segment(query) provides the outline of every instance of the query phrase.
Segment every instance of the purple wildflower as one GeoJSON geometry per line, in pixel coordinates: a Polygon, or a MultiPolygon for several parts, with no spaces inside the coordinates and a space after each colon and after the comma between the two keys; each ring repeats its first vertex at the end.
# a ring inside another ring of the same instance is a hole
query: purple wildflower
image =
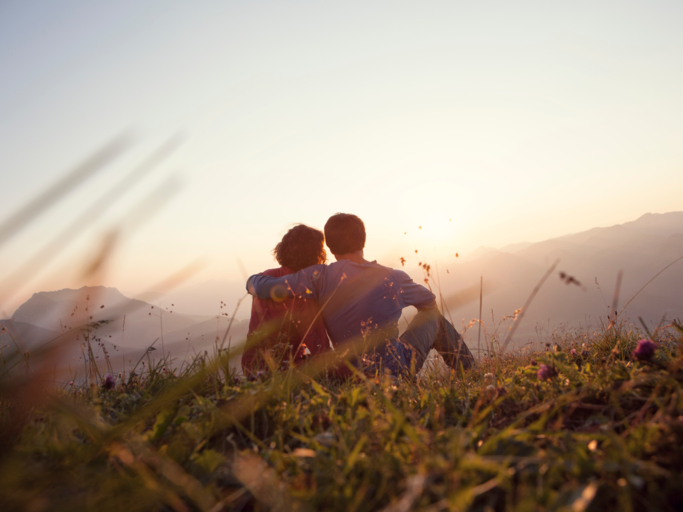
{"type": "Polygon", "coordinates": [[[544,364],[542,364],[539,369],[537,373],[537,377],[541,380],[548,380],[556,376],[557,372],[554,367],[549,366],[544,364]]]}
{"type": "Polygon", "coordinates": [[[113,375],[109,374],[108,373],[101,385],[105,388],[104,389],[110,390],[114,388],[116,384],[116,381],[113,375]]]}
{"type": "Polygon", "coordinates": [[[632,353],[635,358],[639,360],[648,360],[652,358],[657,347],[655,343],[651,340],[647,339],[642,339],[638,341],[638,345],[636,349],[632,353]]]}

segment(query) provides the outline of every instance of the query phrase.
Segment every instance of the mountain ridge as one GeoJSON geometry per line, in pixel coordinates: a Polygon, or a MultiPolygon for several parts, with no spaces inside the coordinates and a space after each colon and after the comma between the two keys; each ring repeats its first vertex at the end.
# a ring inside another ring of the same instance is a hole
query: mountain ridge
{"type": "MultiPolygon", "coordinates": [[[[665,313],[669,319],[683,316],[683,262],[674,265],[651,283],[637,296],[638,291],[661,270],[683,255],[683,212],[671,212],[664,214],[646,214],[633,221],[606,227],[596,228],[535,243],[513,254],[500,251],[496,255],[488,254],[481,258],[456,262],[459,282],[441,285],[446,296],[455,290],[479,286],[480,276],[484,278],[483,311],[494,311],[506,316],[522,306],[533,289],[550,266],[558,259],[560,265],[539,291],[517,332],[516,338],[530,338],[539,324],[547,325],[548,319],[553,325],[578,326],[597,328],[606,320],[613,298],[617,275],[621,271],[623,276],[619,300],[620,308],[635,296],[622,318],[638,322],[639,317],[656,325],[665,313]],[[582,286],[568,285],[558,278],[560,270],[580,282],[582,286]]],[[[477,302],[460,307],[457,316],[467,321],[479,315],[477,302]]]]}
{"type": "MultiPolygon", "coordinates": [[[[604,322],[609,311],[618,272],[624,271],[619,303],[623,305],[653,276],[677,257],[683,255],[683,211],[663,214],[645,214],[633,221],[606,227],[599,227],[534,243],[510,244],[502,249],[481,246],[473,253],[455,263],[457,271],[444,278],[452,280],[440,283],[444,297],[455,296],[462,290],[479,287],[480,276],[484,276],[484,311],[490,310],[493,319],[509,315],[524,304],[532,289],[554,261],[561,260],[556,272],[541,289],[526,315],[517,337],[530,337],[539,324],[597,326],[604,322]],[[556,276],[561,271],[575,278],[581,285],[567,285],[556,276]]],[[[213,346],[217,335],[221,340],[229,318],[225,312],[215,316],[186,315],[136,299],[130,299],[114,287],[96,286],[34,293],[30,299],[17,308],[12,318],[57,334],[74,327],[75,323],[102,322],[97,334],[109,343],[130,350],[142,350],[158,337],[171,347],[182,348],[187,341],[198,349],[213,346]]],[[[683,263],[668,270],[666,277],[657,279],[633,301],[626,313],[632,319],[640,317],[656,323],[664,312],[671,317],[683,316],[683,263]]],[[[461,315],[465,323],[478,315],[478,300],[467,304],[452,304],[456,326],[461,315]]],[[[234,346],[246,337],[248,320],[234,322],[231,335],[234,346]]],[[[193,293],[200,296],[202,290],[198,287],[193,293]]],[[[222,288],[213,285],[217,294],[222,288]]]]}

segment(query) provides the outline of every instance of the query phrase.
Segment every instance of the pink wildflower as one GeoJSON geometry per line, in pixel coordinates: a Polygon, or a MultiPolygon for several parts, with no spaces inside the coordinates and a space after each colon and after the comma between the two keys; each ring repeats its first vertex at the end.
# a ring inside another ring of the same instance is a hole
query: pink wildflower
{"type": "Polygon", "coordinates": [[[104,380],[102,384],[102,385],[105,389],[110,390],[114,388],[116,384],[116,381],[113,375],[109,374],[108,374],[104,380]]]}
{"type": "Polygon", "coordinates": [[[636,349],[632,353],[635,358],[639,360],[650,360],[654,354],[657,347],[655,343],[651,340],[647,339],[642,339],[638,341],[638,345],[636,349]]]}
{"type": "Polygon", "coordinates": [[[537,377],[541,380],[549,380],[557,375],[557,371],[553,367],[543,364],[541,364],[539,369],[537,373],[537,377]]]}

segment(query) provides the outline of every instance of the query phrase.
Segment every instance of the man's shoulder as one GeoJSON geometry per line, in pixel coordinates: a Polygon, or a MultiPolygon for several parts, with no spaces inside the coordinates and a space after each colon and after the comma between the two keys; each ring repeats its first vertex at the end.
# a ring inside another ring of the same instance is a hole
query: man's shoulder
{"type": "Polygon", "coordinates": [[[390,267],[380,264],[375,260],[362,265],[355,264],[346,260],[341,260],[330,264],[329,267],[331,271],[339,273],[346,272],[352,269],[357,269],[361,272],[371,271],[374,275],[399,282],[412,281],[408,274],[401,270],[390,267]]]}
{"type": "Polygon", "coordinates": [[[408,280],[412,280],[407,273],[399,269],[397,269],[380,264],[375,261],[371,262],[381,271],[400,281],[408,280]]]}
{"type": "Polygon", "coordinates": [[[307,272],[305,273],[314,274],[324,272],[329,268],[329,265],[325,264],[317,264],[304,268],[303,271],[307,272]]]}

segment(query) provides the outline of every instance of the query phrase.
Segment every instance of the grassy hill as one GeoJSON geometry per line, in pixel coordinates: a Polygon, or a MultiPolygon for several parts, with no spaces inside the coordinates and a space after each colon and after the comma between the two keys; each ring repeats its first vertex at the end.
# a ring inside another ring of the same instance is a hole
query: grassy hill
{"type": "Polygon", "coordinates": [[[683,507],[683,327],[675,323],[650,334],[657,347],[652,357],[637,346],[642,333],[622,324],[592,335],[576,333],[550,339],[542,352],[520,351],[483,360],[478,368],[468,372],[426,372],[413,381],[361,375],[341,384],[319,374],[312,365],[251,383],[236,379],[225,359],[198,358],[192,367],[173,373],[162,360],[131,376],[50,392],[41,383],[49,371],[49,362],[31,361],[31,377],[0,380],[2,421],[0,460],[0,499],[4,510],[414,510],[643,510],[674,511],[683,507]]]}

